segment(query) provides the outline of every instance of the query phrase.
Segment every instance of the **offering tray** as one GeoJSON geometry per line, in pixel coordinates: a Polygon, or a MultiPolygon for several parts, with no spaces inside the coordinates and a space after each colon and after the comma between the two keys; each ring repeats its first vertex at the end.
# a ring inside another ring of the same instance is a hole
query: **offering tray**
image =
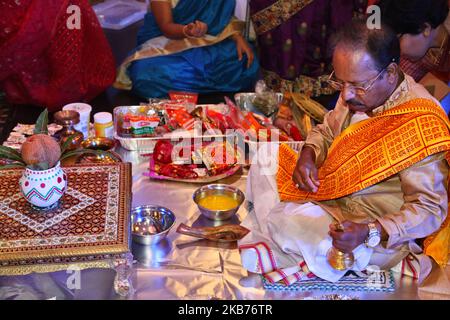
{"type": "Polygon", "coordinates": [[[96,267],[113,268],[116,260],[125,258],[129,252],[130,238],[131,176],[131,165],[126,162],[104,165],[83,165],[63,167],[68,179],[67,190],[56,206],[45,211],[34,208],[21,195],[18,182],[22,174],[22,169],[0,170],[0,275],[28,274],[34,272],[49,272],[67,269],[74,263],[80,269],[96,267]]]}

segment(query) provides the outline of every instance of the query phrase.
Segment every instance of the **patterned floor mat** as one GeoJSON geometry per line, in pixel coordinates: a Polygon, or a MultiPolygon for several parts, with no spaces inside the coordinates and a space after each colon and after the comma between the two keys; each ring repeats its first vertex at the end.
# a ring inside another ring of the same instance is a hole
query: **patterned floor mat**
{"type": "Polygon", "coordinates": [[[262,277],[265,290],[286,291],[310,291],[314,290],[333,291],[366,291],[391,292],[395,291],[395,283],[393,273],[392,271],[380,271],[369,274],[362,272],[356,272],[350,271],[339,281],[335,283],[329,282],[317,277],[299,281],[289,286],[279,283],[271,284],[263,277],[262,277]]]}

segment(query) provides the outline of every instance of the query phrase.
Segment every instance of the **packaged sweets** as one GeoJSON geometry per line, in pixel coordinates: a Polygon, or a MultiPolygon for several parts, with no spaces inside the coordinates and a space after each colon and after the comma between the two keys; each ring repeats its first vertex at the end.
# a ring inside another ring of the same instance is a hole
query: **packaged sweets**
{"type": "Polygon", "coordinates": [[[170,91],[169,94],[170,99],[173,101],[185,101],[193,104],[197,104],[198,99],[198,95],[197,93],[183,92],[170,91]]]}
{"type": "Polygon", "coordinates": [[[114,114],[115,130],[119,137],[132,138],[154,137],[160,132],[157,128],[165,125],[166,121],[165,112],[162,106],[162,103],[155,103],[153,104],[147,104],[138,106],[118,107],[114,109],[114,114]]]}
{"type": "Polygon", "coordinates": [[[166,107],[166,110],[169,120],[175,120],[179,126],[186,130],[190,130],[194,128],[194,125],[195,119],[183,106],[177,105],[172,105],[168,104],[166,107]]]}
{"type": "Polygon", "coordinates": [[[129,131],[133,137],[145,137],[154,136],[156,127],[158,127],[160,123],[160,118],[153,116],[142,116],[136,115],[138,116],[131,116],[125,117],[124,122],[125,124],[129,123],[129,131]]]}

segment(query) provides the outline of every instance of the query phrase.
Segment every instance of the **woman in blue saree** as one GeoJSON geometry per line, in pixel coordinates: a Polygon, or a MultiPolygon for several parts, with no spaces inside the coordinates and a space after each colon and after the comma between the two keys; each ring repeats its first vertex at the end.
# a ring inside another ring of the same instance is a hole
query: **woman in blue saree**
{"type": "Polygon", "coordinates": [[[235,92],[252,89],[258,77],[259,64],[255,57],[252,49],[241,35],[245,23],[233,17],[235,6],[235,0],[151,0],[151,11],[145,17],[144,25],[138,35],[138,46],[121,66],[115,84],[116,88],[132,90],[136,94],[142,97],[151,98],[167,97],[169,91],[181,91],[201,93],[224,92],[235,92]]]}

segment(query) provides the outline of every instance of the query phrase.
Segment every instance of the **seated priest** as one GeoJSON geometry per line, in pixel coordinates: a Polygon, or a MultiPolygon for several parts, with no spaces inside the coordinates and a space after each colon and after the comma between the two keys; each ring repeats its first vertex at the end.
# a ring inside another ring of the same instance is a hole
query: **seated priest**
{"type": "Polygon", "coordinates": [[[338,281],[347,271],[332,268],[327,259],[327,253],[333,247],[344,253],[353,253],[355,259],[351,270],[364,272],[370,266],[383,270],[396,269],[407,258],[407,265],[403,271],[422,281],[429,273],[433,264],[430,256],[441,265],[446,264],[449,247],[447,177],[450,168],[445,158],[450,147],[449,122],[441,106],[427,91],[399,69],[400,47],[397,35],[387,28],[370,30],[366,26],[366,22],[357,20],[350,23],[335,35],[333,49],[333,71],[328,80],[341,93],[335,108],[325,115],[324,123],[310,131],[299,155],[285,144],[260,146],[251,167],[247,189],[247,197],[254,207],[242,224],[253,231],[239,243],[243,265],[248,271],[262,274],[270,281],[281,281],[291,284],[310,274],[332,282],[338,281]]]}
{"type": "Polygon", "coordinates": [[[159,98],[166,97],[169,91],[180,91],[201,93],[224,92],[235,92],[252,89],[258,78],[259,65],[252,48],[247,42],[242,35],[245,23],[234,18],[235,0],[218,0],[214,1],[202,0],[151,0],[151,11],[146,16],[144,24],[138,35],[138,47],[124,62],[120,68],[115,87],[121,89],[131,90],[139,96],[146,98],[159,98]]]}

